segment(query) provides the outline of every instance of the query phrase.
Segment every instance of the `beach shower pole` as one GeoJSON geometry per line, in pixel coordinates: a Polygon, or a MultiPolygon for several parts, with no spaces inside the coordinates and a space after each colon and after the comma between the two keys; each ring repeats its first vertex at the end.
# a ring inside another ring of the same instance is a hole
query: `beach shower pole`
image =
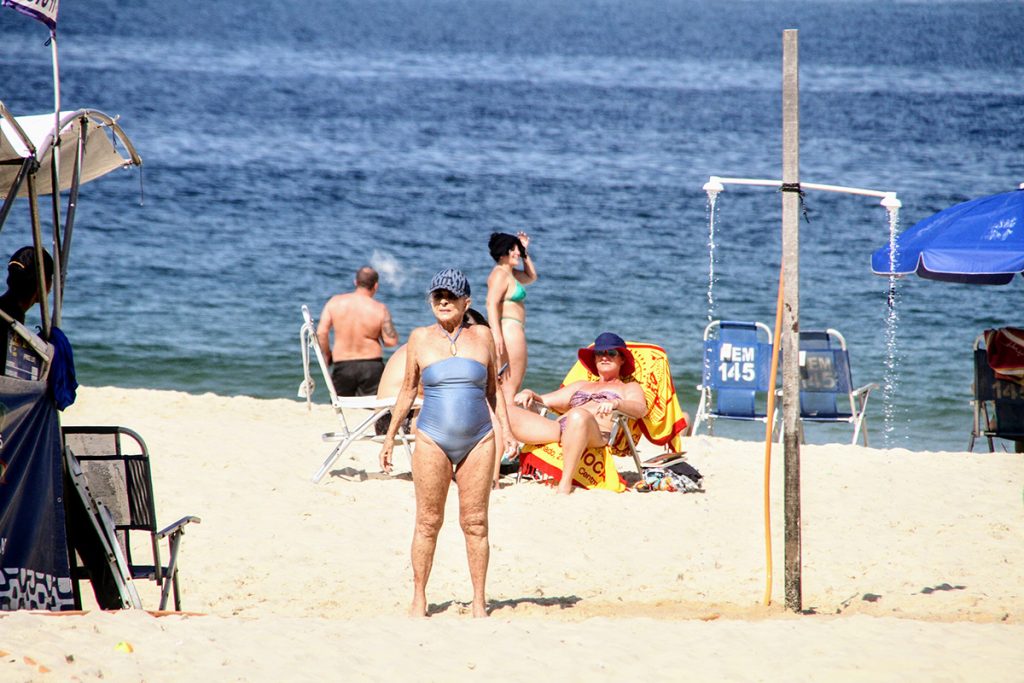
{"type": "Polygon", "coordinates": [[[802,611],[801,565],[801,533],[799,419],[800,405],[799,344],[799,216],[801,200],[799,177],[799,127],[798,30],[788,29],[783,32],[783,134],[782,219],[783,317],[782,350],[784,466],[785,570],[785,606],[792,611],[802,611]]]}
{"type": "MultiPolygon", "coordinates": [[[[703,187],[713,208],[717,195],[724,191],[726,185],[734,185],[776,188],[789,194],[797,194],[800,199],[797,208],[802,205],[802,191],[815,190],[881,198],[880,203],[890,216],[890,230],[898,216],[898,212],[902,205],[895,192],[808,182],[796,182],[787,189],[783,180],[725,177],[711,175],[703,187]]],[[[771,441],[772,429],[767,426],[765,441],[764,486],[764,512],[766,571],[765,605],[771,605],[772,575],[772,552],[770,506],[771,441]]],[[[780,277],[773,348],[779,349],[779,338],[783,325],[782,314],[783,296],[785,292],[784,276],[787,262],[784,253],[780,277]]],[[[797,489],[796,503],[797,573],[799,575],[799,478],[797,473],[796,483],[797,489]]],[[[772,354],[770,386],[774,387],[778,368],[778,354],[772,354]]],[[[767,413],[773,414],[775,394],[769,391],[767,413]]],[[[798,145],[794,159],[796,167],[794,176],[799,180],[798,145]]],[[[789,520],[791,516],[787,507],[787,539],[789,536],[789,520]]],[[[713,280],[709,280],[709,301],[711,296],[710,289],[713,285],[713,280]]],[[[794,218],[794,231],[798,224],[798,219],[794,218]]],[[[798,252],[794,257],[794,263],[798,257],[798,252]]],[[[787,471],[792,471],[792,467],[787,467],[787,471]]],[[[793,428],[786,427],[791,433],[793,428]]],[[[797,270],[795,266],[789,270],[797,270]]]]}
{"type": "MultiPolygon", "coordinates": [[[[797,182],[790,192],[799,196],[802,204],[802,190],[815,190],[881,198],[880,204],[885,208],[890,218],[890,230],[898,217],[898,212],[902,205],[895,192],[808,182],[797,182]]],[[[770,606],[773,578],[770,503],[771,442],[772,432],[771,426],[766,426],[764,474],[764,513],[766,572],[766,584],[763,603],[770,606]]],[[[714,201],[727,185],[755,186],[784,189],[784,182],[780,180],[712,176],[703,186],[714,211],[714,201]]],[[[784,289],[784,277],[786,262],[784,254],[780,275],[773,348],[779,349],[779,337],[783,326],[782,313],[784,289]]],[[[778,367],[778,354],[772,354],[770,386],[774,388],[778,367]]],[[[774,415],[775,395],[773,390],[768,396],[767,415],[774,415]]],[[[709,301],[711,297],[710,290],[714,280],[709,280],[709,301]]],[[[797,153],[797,175],[798,179],[798,157],[797,153]]],[[[799,509],[796,516],[799,520],[799,509]]]]}

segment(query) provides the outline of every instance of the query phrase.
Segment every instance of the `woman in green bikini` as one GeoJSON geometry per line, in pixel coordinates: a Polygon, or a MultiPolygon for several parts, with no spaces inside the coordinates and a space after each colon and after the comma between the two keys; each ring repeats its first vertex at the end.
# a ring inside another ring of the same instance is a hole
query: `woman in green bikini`
{"type": "Polygon", "coordinates": [[[497,353],[503,392],[509,402],[521,386],[526,370],[528,358],[525,331],[525,304],[526,292],[524,287],[537,279],[536,271],[527,253],[529,238],[525,231],[517,234],[492,233],[489,242],[489,250],[496,264],[489,276],[486,306],[497,353]]]}
{"type": "MultiPolygon", "coordinates": [[[[489,251],[496,264],[488,277],[486,305],[498,361],[500,387],[505,398],[506,405],[512,405],[512,397],[519,391],[525,375],[528,360],[525,330],[525,304],[526,292],[524,286],[537,280],[537,273],[527,251],[529,236],[521,231],[514,235],[503,233],[492,233],[489,242],[489,251]]],[[[497,479],[502,454],[498,453],[495,464],[495,483],[497,479]]]]}

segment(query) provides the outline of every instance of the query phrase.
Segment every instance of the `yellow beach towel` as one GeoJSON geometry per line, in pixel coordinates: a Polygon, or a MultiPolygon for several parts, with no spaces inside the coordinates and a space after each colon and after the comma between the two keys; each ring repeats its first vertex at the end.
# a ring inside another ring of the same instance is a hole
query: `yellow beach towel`
{"type": "MultiPolygon", "coordinates": [[[[618,493],[626,490],[625,483],[618,473],[613,456],[608,448],[588,448],[584,453],[573,476],[574,484],[583,488],[608,490],[618,493]]],[[[526,445],[521,454],[521,471],[526,472],[539,471],[557,480],[561,479],[563,467],[563,453],[561,443],[556,442],[543,445],[526,445]]]]}
{"type": "MultiPolygon", "coordinates": [[[[642,384],[647,401],[648,413],[644,418],[632,421],[629,426],[635,443],[642,436],[656,445],[668,445],[672,451],[680,451],[682,447],[681,436],[687,424],[675,390],[666,354],[663,348],[654,344],[626,342],[635,360],[635,369],[631,379],[642,384]]],[[[585,452],[573,476],[574,484],[590,489],[601,489],[619,492],[626,490],[625,484],[618,472],[613,455],[625,456],[629,454],[626,433],[620,433],[614,443],[605,448],[589,449],[585,452]]],[[[535,469],[557,479],[561,477],[563,461],[561,444],[557,443],[524,447],[522,465],[524,471],[535,469]]],[[[563,386],[579,381],[597,381],[598,377],[590,373],[578,360],[562,382],[563,386]]]]}

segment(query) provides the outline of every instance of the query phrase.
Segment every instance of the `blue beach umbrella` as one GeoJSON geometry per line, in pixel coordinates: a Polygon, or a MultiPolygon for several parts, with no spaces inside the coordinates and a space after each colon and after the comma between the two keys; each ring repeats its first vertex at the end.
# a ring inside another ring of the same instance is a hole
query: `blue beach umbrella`
{"type": "Polygon", "coordinates": [[[917,273],[920,277],[944,281],[979,284],[1008,284],[1018,272],[1024,276],[1024,187],[1019,190],[979,198],[950,207],[920,221],[897,237],[895,262],[890,266],[890,246],[884,246],[872,254],[872,272],[880,275],[917,273]]]}

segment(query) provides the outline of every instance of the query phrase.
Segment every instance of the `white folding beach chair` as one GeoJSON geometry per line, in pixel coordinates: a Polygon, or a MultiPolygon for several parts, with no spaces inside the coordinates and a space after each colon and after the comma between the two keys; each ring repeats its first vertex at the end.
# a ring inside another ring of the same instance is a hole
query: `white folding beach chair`
{"type": "MultiPolygon", "coordinates": [[[[336,460],[354,441],[363,440],[383,441],[383,437],[375,434],[374,426],[377,420],[389,412],[396,402],[395,397],[386,398],[366,397],[342,397],[337,395],[328,370],[327,364],[316,335],[316,326],[306,305],[301,306],[303,321],[300,331],[300,341],[304,373],[304,378],[298,390],[298,397],[307,399],[307,404],[311,404],[315,383],[310,372],[310,350],[315,355],[333,407],[342,427],[341,432],[328,432],[323,434],[323,441],[338,441],[311,480],[318,484],[336,460]],[[349,427],[345,414],[346,410],[368,410],[368,415],[353,428],[349,427]]],[[[398,434],[411,463],[412,459],[411,442],[415,439],[412,434],[400,429],[398,434]]],[[[413,407],[420,405],[418,399],[413,407]]]]}

